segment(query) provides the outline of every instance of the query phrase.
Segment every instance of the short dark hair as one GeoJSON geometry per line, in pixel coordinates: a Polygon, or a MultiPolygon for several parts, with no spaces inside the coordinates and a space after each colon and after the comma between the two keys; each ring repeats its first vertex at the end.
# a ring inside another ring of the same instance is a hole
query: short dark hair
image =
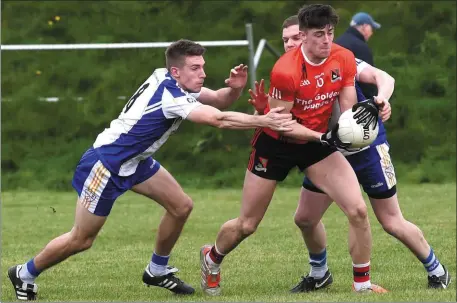
{"type": "Polygon", "coordinates": [[[282,25],[283,30],[284,29],[294,25],[298,25],[299,24],[298,15],[293,15],[284,20],[284,21],[282,25]]]}
{"type": "Polygon", "coordinates": [[[331,5],[313,4],[310,5],[306,5],[301,8],[298,13],[299,25],[300,30],[313,29],[321,29],[328,25],[332,25],[334,27],[338,24],[339,18],[336,12],[331,5]]]}
{"type": "Polygon", "coordinates": [[[168,70],[173,66],[183,66],[185,57],[190,56],[201,56],[205,53],[206,49],[201,45],[192,41],[184,39],[181,39],[168,46],[165,52],[166,62],[166,66],[168,70]]]}

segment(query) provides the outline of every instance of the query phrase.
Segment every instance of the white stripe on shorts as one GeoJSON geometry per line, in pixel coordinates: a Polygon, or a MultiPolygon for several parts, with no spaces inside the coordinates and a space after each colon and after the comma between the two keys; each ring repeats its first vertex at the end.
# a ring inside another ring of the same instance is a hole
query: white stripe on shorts
{"type": "Polygon", "coordinates": [[[103,191],[106,186],[111,175],[109,171],[104,167],[100,160],[93,166],[93,167],[90,173],[85,182],[79,199],[80,203],[93,214],[103,191]]]}
{"type": "Polygon", "coordinates": [[[380,157],[380,162],[383,174],[384,174],[385,180],[389,190],[390,189],[397,183],[394,168],[390,157],[388,144],[384,143],[383,144],[377,145],[376,148],[380,157]]]}

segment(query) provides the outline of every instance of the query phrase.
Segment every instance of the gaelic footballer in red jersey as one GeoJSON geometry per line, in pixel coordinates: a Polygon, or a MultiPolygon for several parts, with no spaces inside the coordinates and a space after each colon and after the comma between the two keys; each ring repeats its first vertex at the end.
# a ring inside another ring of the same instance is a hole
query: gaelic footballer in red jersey
{"type": "MultiPolygon", "coordinates": [[[[396,183],[393,165],[388,152],[389,148],[385,134],[380,133],[374,144],[367,149],[349,153],[343,152],[356,173],[360,184],[369,198],[377,219],[385,231],[399,240],[414,254],[423,265],[428,275],[428,288],[448,288],[452,279],[446,267],[440,262],[418,226],[404,218],[399,206],[399,201],[396,191],[396,183]]],[[[310,271],[301,277],[300,282],[292,288],[290,292],[315,291],[332,285],[331,274],[327,264],[326,249],[327,242],[325,229],[321,219],[325,212],[333,201],[330,197],[318,189],[305,177],[294,219],[302,234],[306,244],[309,256],[310,271]]],[[[381,109],[379,114],[383,122],[390,118],[391,110],[389,100],[394,90],[395,79],[384,71],[370,65],[360,59],[356,59],[357,69],[356,81],[376,85],[378,89],[378,95],[373,97],[381,109]]],[[[301,46],[298,16],[294,15],[286,19],[283,24],[282,38],[286,52],[301,46]]],[[[268,96],[264,93],[263,78],[256,86],[255,91],[249,90],[251,96],[250,103],[256,108],[257,112],[263,112],[268,102],[268,96]]],[[[337,107],[333,109],[332,118],[329,123],[333,126],[332,119],[338,120],[340,114],[337,102],[337,107]]],[[[358,92],[358,103],[366,99],[362,93],[358,92]]]]}
{"type": "Polygon", "coordinates": [[[354,57],[346,50],[332,46],[334,28],[338,22],[338,16],[331,6],[314,4],[299,9],[300,36],[303,44],[297,51],[290,51],[278,60],[272,73],[270,97],[270,107],[281,107],[296,116],[298,123],[292,125],[292,131],[283,134],[258,129],[252,140],[252,149],[244,182],[241,211],[238,217],[226,222],[221,228],[214,245],[204,245],[201,250],[202,288],[207,294],[216,295],[220,293],[220,265],[224,257],[255,231],[264,216],[275,190],[278,181],[284,180],[292,168],[296,167],[305,172],[312,182],[332,197],[348,218],[350,224],[349,241],[350,252],[359,284],[355,285],[358,290],[375,290],[370,282],[369,267],[371,248],[371,235],[366,206],[361,193],[355,173],[343,155],[336,152],[336,146],[344,147],[334,130],[326,132],[327,124],[331,111],[332,103],[337,95],[343,112],[356,103],[356,94],[354,80],[356,69],[354,57]]]}

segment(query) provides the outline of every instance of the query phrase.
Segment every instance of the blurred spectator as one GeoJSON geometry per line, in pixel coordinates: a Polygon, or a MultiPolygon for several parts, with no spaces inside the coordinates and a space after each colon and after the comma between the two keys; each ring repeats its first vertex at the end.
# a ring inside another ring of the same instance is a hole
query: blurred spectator
{"type": "MultiPolygon", "coordinates": [[[[364,61],[375,67],[372,52],[367,43],[367,42],[372,35],[375,29],[378,29],[382,26],[374,20],[370,15],[364,12],[359,12],[353,16],[349,27],[346,32],[336,39],[334,42],[352,51],[356,57],[364,61]]],[[[377,95],[377,87],[371,84],[360,83],[360,86],[364,94],[368,98],[377,95]]]]}

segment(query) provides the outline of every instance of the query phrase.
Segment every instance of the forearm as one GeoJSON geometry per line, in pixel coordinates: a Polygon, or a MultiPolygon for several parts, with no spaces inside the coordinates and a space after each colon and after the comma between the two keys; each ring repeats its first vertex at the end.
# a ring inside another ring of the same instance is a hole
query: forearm
{"type": "Polygon", "coordinates": [[[230,129],[250,129],[258,127],[264,127],[261,117],[257,115],[248,115],[243,113],[226,111],[228,112],[222,112],[218,115],[217,119],[218,121],[217,125],[219,128],[230,129]]]}
{"type": "Polygon", "coordinates": [[[354,102],[354,100],[348,99],[341,99],[340,101],[339,99],[340,112],[342,113],[349,109],[353,107],[357,102],[354,102]]]}
{"type": "Polygon", "coordinates": [[[347,86],[343,87],[338,98],[339,103],[340,107],[340,112],[343,113],[354,106],[357,102],[357,97],[356,88],[353,86],[347,86]]]}
{"type": "Polygon", "coordinates": [[[256,115],[264,115],[264,110],[261,111],[255,110],[253,114],[256,115]]]}
{"type": "Polygon", "coordinates": [[[320,140],[322,133],[314,131],[300,124],[296,123],[295,123],[291,126],[292,130],[287,132],[282,132],[282,135],[300,140],[311,141],[320,141],[320,140]]]}
{"type": "Polygon", "coordinates": [[[228,87],[224,88],[222,88],[216,91],[217,100],[217,104],[213,104],[219,109],[223,109],[227,108],[232,105],[234,101],[238,100],[240,97],[242,92],[242,88],[238,88],[236,89],[228,87]]]}
{"type": "Polygon", "coordinates": [[[376,83],[378,90],[378,96],[383,98],[390,99],[394,91],[395,79],[385,72],[379,70],[376,74],[376,83]]]}

